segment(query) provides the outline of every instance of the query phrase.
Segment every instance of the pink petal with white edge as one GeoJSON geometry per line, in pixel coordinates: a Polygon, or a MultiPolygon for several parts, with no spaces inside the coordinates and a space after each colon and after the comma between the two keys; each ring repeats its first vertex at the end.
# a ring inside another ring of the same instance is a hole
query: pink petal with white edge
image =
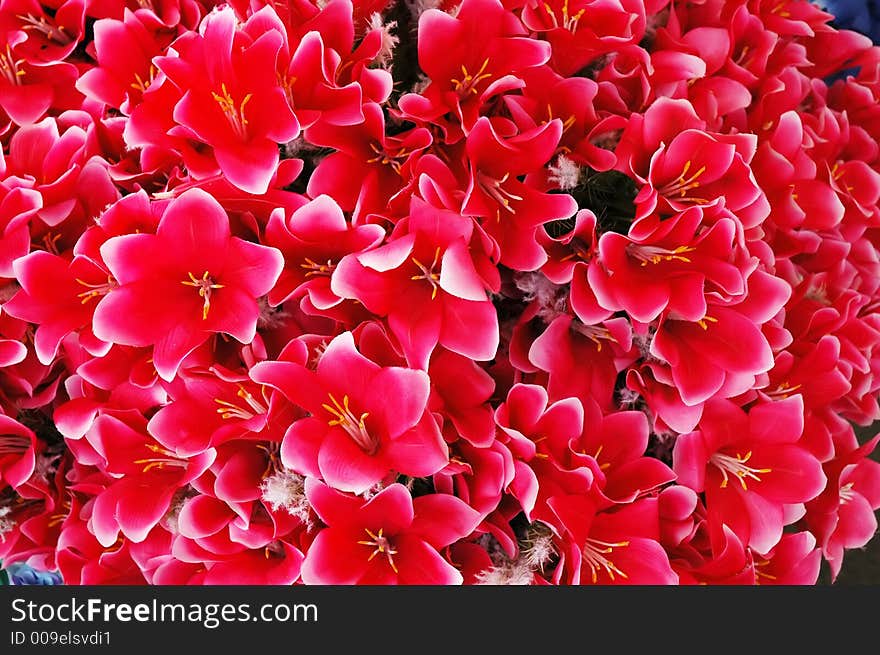
{"type": "Polygon", "coordinates": [[[398,577],[400,583],[408,585],[461,585],[463,581],[461,573],[447,561],[435,550],[425,542],[414,536],[407,534],[398,538],[395,543],[398,552],[394,557],[395,564],[399,572],[398,577]]]}
{"type": "Polygon", "coordinates": [[[356,548],[365,549],[356,543],[360,537],[351,530],[340,529],[331,527],[320,531],[310,546],[302,564],[301,575],[303,582],[307,585],[351,585],[357,583],[368,568],[367,556],[357,557],[356,548]]]}
{"type": "Polygon", "coordinates": [[[235,514],[225,502],[206,495],[200,495],[186,501],[178,516],[177,526],[180,534],[186,537],[196,539],[215,534],[235,518],[235,514]]]}
{"type": "Polygon", "coordinates": [[[393,439],[417,424],[426,411],[430,390],[430,379],[424,371],[397,367],[388,367],[380,370],[371,381],[371,405],[376,407],[376,413],[382,417],[383,426],[389,437],[393,439]]]}
{"type": "Polygon", "coordinates": [[[341,428],[336,427],[328,429],[318,451],[318,465],[321,476],[330,486],[339,490],[357,494],[362,494],[379,481],[389,472],[389,467],[383,457],[369,455],[341,428]]]}
{"type": "Polygon", "coordinates": [[[441,262],[441,269],[439,281],[440,288],[452,295],[466,300],[479,301],[485,301],[487,297],[486,289],[474,265],[469,249],[463,241],[456,241],[451,244],[443,254],[441,262]]]}
{"type": "Polygon", "coordinates": [[[393,483],[383,489],[363,505],[358,512],[358,522],[373,531],[382,528],[385,535],[395,535],[410,528],[414,517],[413,500],[409,490],[403,485],[399,483],[393,483]]]}
{"type": "Polygon", "coordinates": [[[494,306],[488,299],[480,302],[460,299],[454,296],[448,296],[444,298],[442,325],[439,336],[439,342],[446,348],[464,356],[479,361],[487,361],[493,359],[497,352],[500,341],[497,312],[494,306]]]}
{"type": "Polygon", "coordinates": [[[226,176],[228,181],[243,191],[256,195],[265,194],[276,172],[279,160],[278,146],[274,142],[267,140],[253,140],[246,143],[229,143],[216,147],[214,153],[220,168],[226,176]]]}
{"type": "Polygon", "coordinates": [[[228,246],[227,257],[221,276],[222,281],[228,280],[255,298],[266,294],[276,283],[284,266],[284,259],[282,253],[275,248],[252,243],[238,238],[232,238],[228,246]]]}

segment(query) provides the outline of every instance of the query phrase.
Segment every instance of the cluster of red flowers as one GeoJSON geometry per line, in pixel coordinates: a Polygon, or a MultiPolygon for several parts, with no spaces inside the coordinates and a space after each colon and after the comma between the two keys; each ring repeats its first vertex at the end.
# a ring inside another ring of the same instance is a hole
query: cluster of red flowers
{"type": "Polygon", "coordinates": [[[861,444],[853,428],[880,420],[880,50],[859,34],[830,28],[831,17],[809,2],[789,0],[315,0],[0,0],[0,286],[0,560],[60,572],[66,584],[457,584],[814,584],[824,558],[836,578],[847,550],[864,546],[878,529],[880,463],[868,458],[880,436],[861,444]]]}

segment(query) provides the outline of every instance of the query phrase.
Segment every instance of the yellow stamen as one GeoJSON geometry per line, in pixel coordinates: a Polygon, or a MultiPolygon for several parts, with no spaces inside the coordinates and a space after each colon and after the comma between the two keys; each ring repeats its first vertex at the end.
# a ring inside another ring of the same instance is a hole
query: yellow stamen
{"type": "Polygon", "coordinates": [[[221,87],[222,95],[212,91],[212,97],[220,106],[235,134],[240,138],[244,139],[246,136],[246,127],[248,123],[244,113],[245,107],[252,97],[252,94],[247,94],[237,107],[231,95],[228,91],[225,83],[221,83],[221,87]]]}
{"type": "Polygon", "coordinates": [[[370,416],[369,412],[362,413],[357,419],[349,406],[349,396],[344,394],[341,405],[331,392],[329,398],[332,404],[322,404],[322,408],[326,410],[333,418],[327,422],[330,427],[340,426],[367,454],[373,455],[377,451],[379,443],[369,432],[364,421],[370,416]]]}
{"type": "Polygon", "coordinates": [[[591,538],[587,538],[583,551],[583,561],[591,568],[591,579],[593,584],[597,583],[599,571],[604,571],[613,583],[615,579],[615,575],[625,579],[629,577],[606,556],[611,554],[615,548],[623,548],[629,546],[629,541],[617,542],[606,542],[591,538]]]}
{"type": "Polygon", "coordinates": [[[435,299],[438,292],[440,275],[434,272],[434,268],[438,265],[440,257],[440,247],[436,247],[434,257],[430,267],[427,267],[414,257],[411,258],[412,262],[421,270],[422,274],[413,276],[410,279],[414,281],[425,279],[431,284],[432,288],[431,300],[435,299]]]}
{"type": "Polygon", "coordinates": [[[677,193],[680,201],[686,200],[701,204],[708,202],[706,199],[689,196],[687,192],[700,186],[700,182],[697,181],[708,168],[704,165],[689,177],[686,177],[692,164],[692,160],[687,160],[681,173],[678,178],[658,189],[658,192],[666,196],[671,196],[677,193]]]}
{"type": "Polygon", "coordinates": [[[708,330],[708,323],[718,323],[718,319],[710,316],[706,314],[702,319],[695,322],[704,330],[708,330]]]}
{"type": "Polygon", "coordinates": [[[399,572],[393,560],[393,555],[397,554],[398,551],[392,548],[388,538],[383,536],[383,530],[381,527],[376,534],[370,530],[365,528],[365,531],[371,540],[361,540],[357,542],[360,545],[370,546],[375,548],[366,561],[372,561],[376,555],[381,554],[385,555],[390,566],[395,574],[399,572]]]}
{"type": "Polygon", "coordinates": [[[760,483],[761,479],[757,474],[766,474],[773,470],[768,468],[758,469],[747,466],[746,463],[752,457],[752,452],[750,451],[743,456],[738,453],[735,457],[721,453],[715,453],[710,457],[709,462],[719,468],[723,477],[720,487],[727,488],[729,478],[728,474],[731,473],[735,475],[740,483],[743,491],[748,491],[746,480],[747,477],[760,483]]]}
{"type": "Polygon", "coordinates": [[[475,87],[483,80],[491,78],[493,74],[485,72],[489,62],[487,57],[482,63],[480,67],[474,75],[469,74],[465,65],[461,65],[462,76],[462,80],[454,79],[451,80],[454,89],[462,96],[470,93],[475,95],[478,93],[475,87]]]}
{"type": "Polygon", "coordinates": [[[180,283],[197,288],[199,296],[204,298],[202,314],[202,319],[206,321],[210,308],[210,299],[212,290],[224,288],[225,285],[220,284],[216,284],[210,276],[208,271],[205,271],[201,279],[196,278],[192,272],[188,272],[189,280],[185,280],[180,283]]]}

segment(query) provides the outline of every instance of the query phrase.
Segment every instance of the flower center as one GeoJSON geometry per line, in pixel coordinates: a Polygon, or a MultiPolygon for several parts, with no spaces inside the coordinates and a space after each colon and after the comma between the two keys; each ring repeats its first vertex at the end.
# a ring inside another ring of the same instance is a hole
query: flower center
{"type": "Polygon", "coordinates": [[[762,569],[770,564],[770,561],[766,559],[757,559],[754,563],[754,571],[756,576],[755,581],[756,585],[761,585],[761,579],[763,579],[771,582],[776,580],[777,576],[764,572],[762,569]]]}
{"type": "MultiPolygon", "coordinates": [[[[223,419],[229,419],[233,418],[247,420],[254,418],[257,414],[265,414],[269,412],[265,404],[258,402],[255,397],[240,384],[236,395],[240,398],[242,398],[251,411],[234,403],[214,398],[214,402],[221,406],[215,410],[223,419]]],[[[267,402],[265,397],[262,399],[267,402]]]]}
{"type": "Polygon", "coordinates": [[[685,263],[691,263],[690,259],[683,254],[694,251],[695,247],[685,246],[680,246],[673,249],[669,249],[656,246],[643,245],[634,243],[629,243],[626,248],[627,254],[641,262],[641,266],[645,267],[649,264],[658,264],[662,262],[677,261],[685,263]]]}
{"type": "Polygon", "coordinates": [[[166,467],[174,467],[185,468],[189,465],[186,461],[176,457],[174,453],[155,444],[145,444],[145,448],[164,457],[160,457],[144,458],[132,461],[135,464],[144,465],[142,469],[142,473],[146,473],[153,469],[162,469],[166,467]]]}
{"type": "Polygon", "coordinates": [[[572,328],[575,332],[591,340],[597,346],[597,352],[602,352],[602,340],[611,341],[617,343],[616,340],[607,328],[597,325],[587,325],[576,321],[572,321],[572,328]]]}
{"type": "Polygon", "coordinates": [[[49,39],[61,45],[66,45],[72,42],[73,39],[66,33],[64,27],[55,25],[44,16],[36,17],[29,13],[26,15],[17,15],[17,18],[24,22],[23,29],[35,31],[44,35],[49,39]]]}
{"type": "Polygon", "coordinates": [[[376,156],[367,160],[368,163],[379,163],[385,165],[389,165],[399,176],[401,173],[401,169],[403,162],[410,153],[406,148],[401,148],[396,154],[392,155],[383,147],[371,142],[369,146],[376,156]]]}
{"type": "Polygon", "coordinates": [[[610,543],[591,538],[587,538],[583,550],[583,558],[585,563],[591,568],[591,579],[593,584],[597,583],[599,572],[603,571],[607,574],[611,581],[615,581],[615,575],[625,579],[629,577],[606,556],[612,553],[615,548],[623,548],[629,545],[628,541],[610,543]]]}
{"type": "Polygon", "coordinates": [[[708,330],[708,324],[711,323],[713,324],[718,323],[718,319],[707,314],[701,319],[696,322],[699,327],[704,330],[708,330]]]}
{"type": "Polygon", "coordinates": [[[688,192],[692,189],[698,188],[701,183],[697,181],[708,168],[704,165],[689,177],[687,177],[689,171],[692,165],[692,160],[687,160],[680,175],[671,182],[658,189],[658,192],[666,196],[671,196],[677,193],[680,201],[690,201],[699,204],[704,204],[709,201],[707,199],[689,196],[688,192]]]}
{"type": "Polygon", "coordinates": [[[440,275],[433,270],[438,264],[440,257],[440,248],[438,247],[435,251],[434,257],[430,266],[428,267],[423,264],[413,256],[412,261],[421,272],[421,274],[412,276],[410,279],[414,281],[423,279],[428,281],[432,288],[431,299],[435,299],[438,292],[440,275]]]}
{"type": "Polygon", "coordinates": [[[210,276],[208,271],[205,271],[202,278],[196,278],[190,271],[188,274],[190,280],[185,280],[180,283],[197,288],[199,296],[203,299],[202,319],[206,321],[210,308],[211,290],[224,288],[224,285],[214,283],[214,279],[210,276]]]}
{"type": "Polygon", "coordinates": [[[24,62],[24,59],[15,60],[12,55],[11,46],[7,44],[5,54],[0,54],[0,74],[12,85],[17,86],[21,86],[21,79],[25,74],[25,70],[19,70],[18,66],[24,62]]]}
{"type": "Polygon", "coordinates": [[[855,494],[853,490],[853,483],[851,482],[840,487],[839,491],[839,495],[840,503],[844,504],[852,500],[855,494]]]}
{"type": "Polygon", "coordinates": [[[465,65],[461,65],[462,79],[451,79],[454,90],[457,91],[460,97],[464,97],[469,93],[476,95],[478,93],[475,87],[482,81],[492,77],[492,74],[485,72],[489,62],[489,58],[485,58],[479,69],[473,74],[469,74],[465,65]]]}
{"type": "Polygon", "coordinates": [[[321,264],[316,262],[309,258],[304,258],[304,263],[300,264],[300,268],[305,269],[307,278],[313,276],[324,276],[329,277],[332,273],[336,266],[331,259],[327,259],[325,264],[321,264]]]}
{"type": "Polygon", "coordinates": [[[117,287],[118,284],[112,275],[107,275],[107,283],[94,284],[88,283],[76,277],[76,282],[90,290],[77,294],[77,297],[81,299],[81,304],[85,304],[97,297],[105,295],[117,287]]]}
{"type": "Polygon", "coordinates": [[[720,487],[726,489],[729,479],[729,474],[733,474],[738,480],[744,491],[748,490],[746,482],[746,477],[760,483],[761,479],[758,474],[766,474],[773,470],[769,468],[758,469],[745,465],[752,456],[751,450],[743,456],[738,453],[735,457],[721,453],[715,453],[710,457],[709,462],[719,468],[723,477],[720,487]]]}
{"type": "Polygon", "coordinates": [[[60,511],[53,514],[49,518],[48,527],[53,527],[62,523],[68,518],[71,508],[71,504],[70,500],[65,500],[60,506],[60,511]]]}
{"type": "Polygon", "coordinates": [[[774,399],[786,399],[792,394],[798,391],[803,385],[799,384],[792,386],[788,381],[780,383],[775,390],[765,392],[766,395],[774,399]]]}
{"type": "Polygon", "coordinates": [[[388,562],[395,574],[399,572],[392,558],[398,551],[392,548],[389,539],[383,536],[383,530],[381,527],[376,534],[368,529],[364,529],[371,540],[362,540],[356,543],[375,548],[366,561],[372,561],[377,555],[381,554],[386,556],[388,562]]]}
{"type": "Polygon", "coordinates": [[[245,106],[252,99],[252,94],[246,94],[240,104],[236,105],[231,95],[228,91],[225,83],[221,83],[221,94],[212,91],[212,98],[219,104],[231,127],[236,136],[244,140],[247,135],[246,126],[249,124],[244,115],[245,106]]]}
{"type": "Polygon", "coordinates": [[[352,438],[357,445],[369,455],[375,454],[379,446],[378,440],[371,436],[365,424],[365,420],[369,416],[368,412],[363,413],[357,419],[349,406],[349,397],[344,394],[341,405],[332,393],[328,394],[331,404],[322,404],[323,408],[334,418],[327,422],[329,426],[340,426],[352,438]]]}
{"type": "Polygon", "coordinates": [[[543,7],[552,23],[553,28],[563,28],[573,33],[577,30],[578,22],[585,13],[585,9],[581,9],[573,14],[570,13],[569,4],[569,0],[563,0],[560,15],[559,17],[547,1],[543,3],[543,7]]]}
{"type": "Polygon", "coordinates": [[[145,80],[141,77],[139,73],[135,73],[135,82],[130,84],[130,87],[143,93],[147,90],[154,80],[157,70],[155,66],[151,63],[148,73],[147,79],[145,80]]]}
{"type": "MultiPolygon", "coordinates": [[[[511,206],[511,201],[521,201],[523,198],[508,191],[502,188],[502,184],[509,178],[509,173],[504,174],[502,178],[496,179],[478,170],[476,176],[476,183],[487,195],[495,200],[507,211],[513,214],[515,211],[511,206]]],[[[500,211],[496,218],[500,218],[500,211]]]]}

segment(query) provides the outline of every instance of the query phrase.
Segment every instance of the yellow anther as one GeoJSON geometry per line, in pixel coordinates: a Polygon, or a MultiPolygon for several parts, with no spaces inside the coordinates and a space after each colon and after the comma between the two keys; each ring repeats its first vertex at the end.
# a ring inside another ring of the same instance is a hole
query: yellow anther
{"type": "Polygon", "coordinates": [[[203,298],[202,320],[206,320],[210,309],[210,299],[212,290],[224,288],[225,285],[215,283],[206,270],[201,278],[196,278],[192,272],[188,272],[189,280],[185,280],[180,283],[197,288],[199,296],[203,298]]]}
{"type": "Polygon", "coordinates": [[[220,106],[234,132],[239,138],[246,138],[246,127],[249,123],[245,117],[245,107],[252,97],[252,94],[246,94],[241,102],[237,107],[225,84],[221,83],[221,94],[212,91],[212,97],[220,106]]]}

